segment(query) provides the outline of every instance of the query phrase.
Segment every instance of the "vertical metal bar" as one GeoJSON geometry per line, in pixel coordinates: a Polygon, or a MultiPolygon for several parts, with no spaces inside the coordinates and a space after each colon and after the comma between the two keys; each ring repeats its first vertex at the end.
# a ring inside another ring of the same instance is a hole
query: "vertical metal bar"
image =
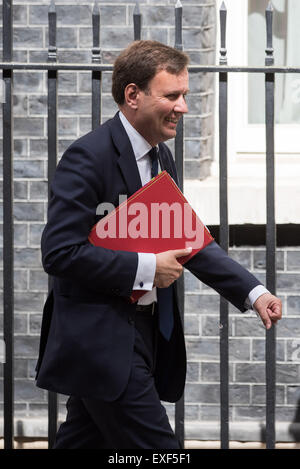
{"type": "Polygon", "coordinates": [[[177,0],[175,7],[175,49],[182,50],[183,50],[182,35],[182,5],[180,1],[181,0],[177,0]]]}
{"type": "MultiPolygon", "coordinates": [[[[5,91],[5,101],[3,105],[3,218],[3,257],[4,319],[4,335],[6,360],[4,364],[4,449],[13,449],[14,427],[14,364],[13,360],[14,352],[14,342],[13,338],[14,326],[14,287],[13,266],[14,262],[13,243],[14,232],[13,221],[13,70],[3,70],[3,76],[5,91]]],[[[12,61],[13,46],[12,0],[3,0],[3,60],[8,62],[12,61]]]]}
{"type": "MultiPolygon", "coordinates": [[[[92,71],[92,129],[94,129],[98,126],[101,121],[101,96],[102,76],[102,72],[98,71],[92,71]]],[[[101,63],[100,36],[100,11],[98,1],[95,1],[93,9],[92,17],[93,37],[92,60],[93,63],[101,63]]]]}
{"type": "MultiPolygon", "coordinates": [[[[183,191],[184,181],[184,127],[183,118],[177,124],[175,143],[175,162],[177,170],[180,189],[183,191]]],[[[175,434],[182,447],[184,447],[185,432],[184,429],[184,393],[179,401],[175,405],[175,434]]],[[[175,6],[175,49],[179,50],[183,50],[182,37],[182,3],[178,0],[175,6]]],[[[177,282],[179,310],[181,315],[181,320],[184,328],[184,295],[185,291],[183,274],[177,282]]]]}
{"type": "MultiPolygon", "coordinates": [[[[57,161],[57,70],[48,70],[48,118],[47,122],[48,128],[48,200],[50,200],[50,186],[55,172],[57,161]]],[[[53,392],[48,392],[48,444],[49,448],[52,448],[57,430],[58,408],[58,401],[57,394],[53,392]]],[[[52,0],[48,12],[49,34],[48,62],[56,62],[57,58],[56,39],[56,12],[54,0],[52,0]]],[[[49,275],[48,280],[48,288],[50,293],[52,286],[52,279],[49,275]]]]}
{"type": "MultiPolygon", "coordinates": [[[[175,144],[175,160],[178,176],[180,189],[183,191],[184,179],[184,159],[183,155],[184,141],[184,137],[183,118],[178,123],[176,131],[175,144]]],[[[181,0],[177,0],[175,7],[175,49],[182,51],[183,50],[182,35],[182,5],[180,1],[181,0]]]]}
{"type": "MultiPolygon", "coordinates": [[[[228,210],[228,186],[227,163],[227,110],[228,88],[228,73],[220,73],[219,76],[219,186],[220,208],[220,246],[228,253],[229,241],[228,210]]],[[[220,299],[220,408],[221,430],[220,438],[221,442],[221,448],[226,450],[229,446],[229,356],[228,333],[228,303],[222,296],[220,299]]],[[[220,8],[220,21],[221,43],[219,65],[227,65],[226,36],[226,21],[227,11],[224,1],[220,8]]]]}
{"type": "MultiPolygon", "coordinates": [[[[267,188],[266,193],[267,218],[266,235],[266,285],[268,290],[275,295],[276,293],[276,234],[275,211],[275,181],[274,136],[274,105],[275,77],[275,73],[265,73],[265,98],[266,132],[266,184],[267,188]]],[[[276,395],[276,327],[274,324],[271,329],[266,332],[266,446],[269,450],[275,448],[276,435],[275,434],[275,417],[276,395]]],[[[272,29],[273,9],[272,4],[270,1],[266,9],[267,43],[265,65],[271,67],[274,63],[273,49],[272,42],[272,29]]]]}
{"type": "Polygon", "coordinates": [[[141,38],[141,32],[142,20],[142,16],[140,12],[139,3],[139,1],[136,1],[135,7],[133,13],[134,34],[134,40],[140,40],[141,38]]]}

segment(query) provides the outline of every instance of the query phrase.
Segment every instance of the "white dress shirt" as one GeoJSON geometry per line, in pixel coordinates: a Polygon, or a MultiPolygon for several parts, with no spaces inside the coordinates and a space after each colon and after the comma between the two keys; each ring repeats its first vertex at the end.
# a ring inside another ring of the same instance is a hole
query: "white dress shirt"
{"type": "MultiPolygon", "coordinates": [[[[138,266],[135,281],[133,286],[133,290],[144,290],[148,292],[138,300],[138,304],[150,304],[157,299],[156,289],[153,285],[156,267],[156,256],[152,253],[138,253],[138,266]]],[[[137,131],[129,122],[120,110],[119,116],[131,143],[136,160],[142,184],[144,185],[151,180],[151,163],[148,153],[151,149],[151,145],[137,131]]],[[[259,296],[269,291],[264,286],[259,285],[250,291],[250,293],[245,302],[245,307],[249,309],[253,308],[253,305],[259,296]]]]}
{"type": "MultiPolygon", "coordinates": [[[[138,253],[138,266],[135,281],[133,286],[133,290],[144,290],[148,292],[138,300],[138,304],[148,305],[157,300],[156,287],[153,287],[156,265],[156,256],[152,253],[138,253]]],[[[120,119],[125,129],[131,143],[136,160],[142,184],[144,185],[151,180],[151,165],[150,158],[148,154],[152,147],[137,131],[128,121],[120,110],[119,115],[120,119]]]]}

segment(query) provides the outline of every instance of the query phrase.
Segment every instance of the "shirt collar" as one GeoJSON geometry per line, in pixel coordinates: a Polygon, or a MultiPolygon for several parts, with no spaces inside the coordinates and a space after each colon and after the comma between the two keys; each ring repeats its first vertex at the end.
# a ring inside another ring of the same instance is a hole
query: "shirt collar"
{"type": "Polygon", "coordinates": [[[134,128],[121,111],[119,111],[119,116],[131,143],[136,160],[140,159],[151,150],[151,146],[138,131],[134,128]]]}

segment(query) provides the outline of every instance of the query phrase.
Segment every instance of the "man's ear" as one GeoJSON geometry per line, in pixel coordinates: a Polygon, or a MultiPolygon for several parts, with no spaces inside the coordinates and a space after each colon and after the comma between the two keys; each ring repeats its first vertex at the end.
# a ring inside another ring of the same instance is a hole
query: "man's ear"
{"type": "Polygon", "coordinates": [[[129,108],[136,110],[138,106],[138,105],[140,90],[136,84],[135,83],[131,83],[126,86],[124,93],[125,101],[125,102],[129,108]]]}

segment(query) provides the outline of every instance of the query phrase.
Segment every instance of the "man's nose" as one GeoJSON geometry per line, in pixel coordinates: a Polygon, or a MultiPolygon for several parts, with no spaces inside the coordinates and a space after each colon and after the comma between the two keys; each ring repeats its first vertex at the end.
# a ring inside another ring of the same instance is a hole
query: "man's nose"
{"type": "Polygon", "coordinates": [[[186,113],[188,112],[188,107],[184,97],[182,96],[180,96],[177,101],[175,106],[174,109],[175,112],[186,113]]]}

